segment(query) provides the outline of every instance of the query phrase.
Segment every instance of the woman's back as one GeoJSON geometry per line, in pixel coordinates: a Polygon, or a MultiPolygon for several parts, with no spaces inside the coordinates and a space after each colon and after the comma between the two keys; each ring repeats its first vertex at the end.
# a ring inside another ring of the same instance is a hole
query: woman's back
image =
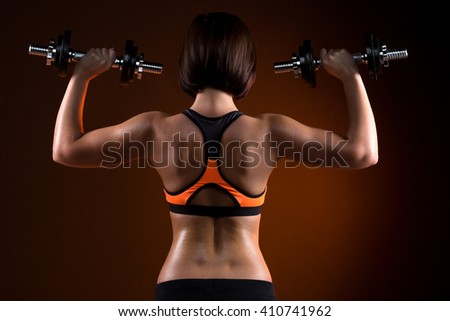
{"type": "MultiPolygon", "coordinates": [[[[271,155],[267,155],[269,149],[264,145],[269,136],[265,119],[252,117],[247,115],[242,115],[225,129],[219,145],[221,149],[217,163],[224,178],[244,193],[252,195],[258,195],[264,192],[269,176],[276,164],[271,155]]],[[[155,135],[150,164],[157,170],[161,177],[166,190],[173,193],[181,190],[192,183],[201,176],[206,166],[206,150],[205,141],[201,129],[182,113],[171,116],[162,115],[161,120],[158,124],[160,128],[155,135]]],[[[200,191],[192,200],[194,204],[224,206],[236,204],[224,192],[211,187],[200,191]]]]}
{"type": "MultiPolygon", "coordinates": [[[[261,208],[267,186],[267,182],[275,162],[267,162],[265,140],[268,133],[266,122],[263,118],[255,118],[242,114],[236,110],[231,110],[223,115],[205,115],[191,109],[183,113],[171,116],[161,114],[160,128],[154,138],[153,165],[161,176],[168,202],[177,201],[177,196],[190,189],[189,195],[184,196],[182,210],[172,206],[170,214],[173,228],[173,243],[167,259],[159,277],[159,282],[173,279],[206,277],[255,279],[271,281],[270,274],[259,249],[258,236],[261,208]],[[216,127],[218,136],[217,143],[213,144],[205,139],[208,134],[206,129],[198,126],[205,122],[216,127]],[[222,123],[223,128],[218,128],[222,119],[234,115],[228,123],[222,123]],[[218,175],[212,174],[205,178],[208,170],[217,171],[218,175]],[[246,206],[253,200],[257,201],[259,206],[246,206]],[[189,115],[193,115],[195,119],[190,119],[189,115]],[[196,124],[195,118],[201,123],[196,124]]],[[[201,95],[221,95],[217,91],[207,90],[201,95]]]]}

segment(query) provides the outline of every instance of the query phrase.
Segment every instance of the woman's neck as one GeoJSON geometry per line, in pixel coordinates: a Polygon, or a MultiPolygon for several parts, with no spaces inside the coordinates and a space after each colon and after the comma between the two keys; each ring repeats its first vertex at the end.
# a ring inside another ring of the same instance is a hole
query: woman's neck
{"type": "Polygon", "coordinates": [[[237,110],[237,108],[231,95],[223,91],[218,90],[210,88],[206,88],[198,93],[194,102],[190,108],[201,114],[208,117],[212,117],[221,116],[229,112],[237,110]]]}

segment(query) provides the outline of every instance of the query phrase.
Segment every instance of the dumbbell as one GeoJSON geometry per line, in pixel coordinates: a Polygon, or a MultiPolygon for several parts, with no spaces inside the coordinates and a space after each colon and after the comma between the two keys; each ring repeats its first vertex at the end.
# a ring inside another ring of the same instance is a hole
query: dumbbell
{"type": "MultiPolygon", "coordinates": [[[[367,64],[369,73],[369,78],[377,80],[382,74],[382,67],[388,67],[391,60],[407,59],[408,55],[407,49],[395,50],[388,50],[386,45],[380,45],[379,39],[370,33],[365,34],[365,53],[353,53],[352,55],[354,60],[358,63],[362,63],[367,64]]],[[[303,45],[299,47],[298,55],[293,53],[291,61],[279,62],[274,63],[274,69],[275,73],[283,73],[293,71],[296,78],[301,74],[302,79],[309,84],[310,87],[315,88],[316,86],[316,70],[321,66],[321,60],[313,55],[311,40],[308,39],[303,41],[303,45]]]]}
{"type": "MultiPolygon", "coordinates": [[[[57,75],[62,78],[66,77],[69,63],[78,61],[87,53],[83,51],[76,51],[70,47],[71,30],[65,30],[63,34],[58,36],[57,42],[51,39],[48,46],[30,44],[28,51],[30,55],[46,57],[46,65],[51,66],[57,71],[57,75]]],[[[125,86],[134,81],[135,77],[140,80],[143,73],[161,74],[163,68],[162,64],[144,61],[144,53],[137,56],[138,50],[134,45],[132,40],[126,40],[125,47],[125,51],[124,55],[116,58],[112,66],[112,68],[121,70],[120,85],[125,86]]]]}

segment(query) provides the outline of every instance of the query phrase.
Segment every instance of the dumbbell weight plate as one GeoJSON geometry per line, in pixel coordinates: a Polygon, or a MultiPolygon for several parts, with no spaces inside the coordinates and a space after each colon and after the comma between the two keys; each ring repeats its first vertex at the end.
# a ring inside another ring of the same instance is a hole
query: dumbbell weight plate
{"type": "Polygon", "coordinates": [[[316,71],[312,49],[311,40],[304,40],[303,45],[299,47],[299,57],[304,57],[304,62],[300,66],[302,77],[302,79],[306,81],[312,89],[316,87],[316,71]]]}
{"type": "Polygon", "coordinates": [[[129,83],[134,82],[135,76],[137,55],[138,51],[138,47],[134,46],[132,46],[132,50],[131,57],[132,57],[131,62],[131,66],[129,72],[129,83]]]}
{"type": "Polygon", "coordinates": [[[70,43],[71,31],[69,30],[65,30],[63,35],[59,35],[55,53],[54,69],[57,71],[58,76],[62,78],[66,77],[68,68],[70,43]]]}
{"type": "Polygon", "coordinates": [[[121,68],[121,72],[120,85],[122,86],[126,86],[130,83],[134,81],[135,70],[136,64],[136,57],[138,48],[134,46],[133,41],[131,40],[127,40],[125,46],[125,51],[121,68]]]}
{"type": "Polygon", "coordinates": [[[132,58],[131,53],[133,45],[133,41],[129,40],[127,40],[125,46],[125,51],[121,67],[121,71],[120,84],[121,86],[125,86],[128,84],[129,80],[129,73],[131,66],[131,62],[132,58]]]}
{"type": "Polygon", "coordinates": [[[382,68],[380,52],[381,51],[378,38],[376,38],[370,33],[365,34],[365,43],[367,59],[368,69],[370,79],[378,79],[378,76],[382,75],[382,68]]]}

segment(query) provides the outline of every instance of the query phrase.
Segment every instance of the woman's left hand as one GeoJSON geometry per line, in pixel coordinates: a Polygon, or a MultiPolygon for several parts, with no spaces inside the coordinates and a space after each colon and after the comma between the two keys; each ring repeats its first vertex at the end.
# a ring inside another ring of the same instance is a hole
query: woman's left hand
{"type": "Polygon", "coordinates": [[[92,48],[79,60],[75,67],[73,75],[82,77],[89,81],[104,72],[110,69],[115,60],[116,54],[114,48],[92,48]]]}

